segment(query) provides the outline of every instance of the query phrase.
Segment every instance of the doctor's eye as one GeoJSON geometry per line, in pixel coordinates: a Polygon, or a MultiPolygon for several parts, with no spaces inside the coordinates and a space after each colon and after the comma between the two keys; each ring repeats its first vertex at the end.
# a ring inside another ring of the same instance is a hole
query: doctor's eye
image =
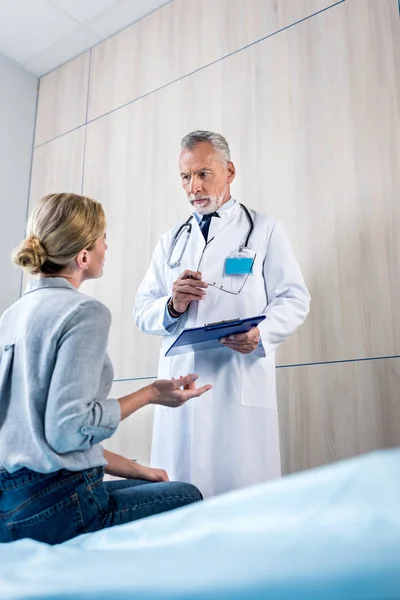
{"type": "Polygon", "coordinates": [[[189,181],[190,177],[189,175],[182,175],[181,178],[183,182],[185,182],[189,181]]]}
{"type": "Polygon", "coordinates": [[[210,173],[211,172],[205,171],[201,171],[199,174],[199,176],[203,178],[207,177],[210,173]]]}

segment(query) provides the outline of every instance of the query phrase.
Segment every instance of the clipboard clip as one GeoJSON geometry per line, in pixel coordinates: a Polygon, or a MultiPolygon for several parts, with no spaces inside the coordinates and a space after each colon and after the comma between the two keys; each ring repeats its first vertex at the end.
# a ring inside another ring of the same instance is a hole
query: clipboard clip
{"type": "Polygon", "coordinates": [[[211,328],[218,327],[231,324],[237,322],[241,320],[238,318],[234,318],[236,319],[227,320],[223,320],[218,322],[210,323],[205,324],[205,328],[211,328]]]}

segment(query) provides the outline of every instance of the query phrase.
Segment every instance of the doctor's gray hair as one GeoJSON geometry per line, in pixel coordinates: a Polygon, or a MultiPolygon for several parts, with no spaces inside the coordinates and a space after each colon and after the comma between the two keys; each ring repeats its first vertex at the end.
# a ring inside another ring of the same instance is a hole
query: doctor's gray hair
{"type": "Polygon", "coordinates": [[[186,135],[181,142],[181,150],[191,150],[198,144],[202,142],[207,142],[211,143],[220,156],[223,162],[227,163],[231,161],[230,150],[226,139],[220,134],[209,131],[197,130],[186,135]]]}

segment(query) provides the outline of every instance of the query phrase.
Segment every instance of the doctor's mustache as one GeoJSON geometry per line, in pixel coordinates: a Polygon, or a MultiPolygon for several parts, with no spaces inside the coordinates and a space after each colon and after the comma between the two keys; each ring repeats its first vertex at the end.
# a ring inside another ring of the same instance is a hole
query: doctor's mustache
{"type": "Polygon", "coordinates": [[[195,200],[196,201],[202,200],[215,201],[219,199],[217,196],[208,196],[200,195],[196,196],[195,194],[192,194],[188,195],[188,199],[192,204],[195,200]]]}

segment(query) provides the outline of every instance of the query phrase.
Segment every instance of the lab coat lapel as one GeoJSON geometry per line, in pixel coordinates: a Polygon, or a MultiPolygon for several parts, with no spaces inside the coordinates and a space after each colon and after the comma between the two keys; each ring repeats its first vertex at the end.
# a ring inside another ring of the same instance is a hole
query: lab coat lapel
{"type": "Polygon", "coordinates": [[[213,218],[211,221],[208,239],[210,240],[217,237],[221,235],[224,230],[231,224],[233,220],[237,217],[241,210],[240,205],[236,202],[232,207],[226,210],[219,213],[220,217],[218,218],[213,218]]]}

